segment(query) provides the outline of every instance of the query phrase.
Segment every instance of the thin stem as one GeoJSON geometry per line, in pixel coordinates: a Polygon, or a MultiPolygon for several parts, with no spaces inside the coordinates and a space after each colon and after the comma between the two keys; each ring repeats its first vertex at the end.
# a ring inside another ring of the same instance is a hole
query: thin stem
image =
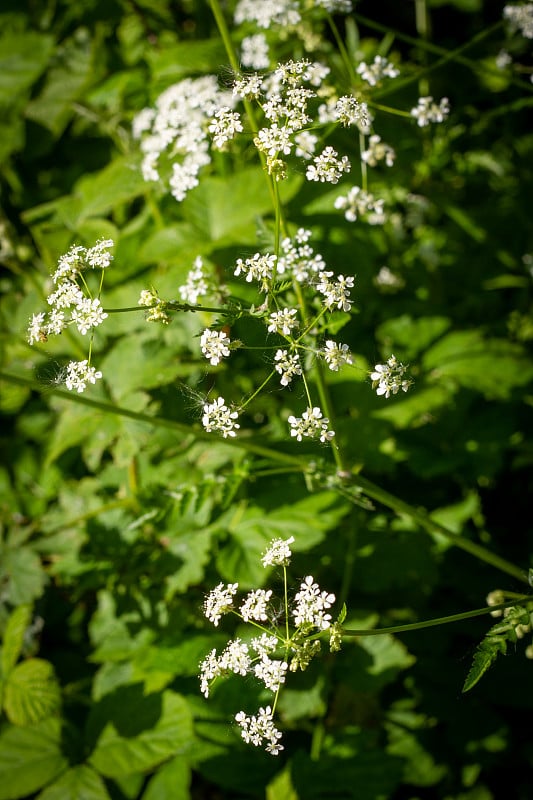
{"type": "Polygon", "coordinates": [[[410,631],[421,630],[427,628],[459,621],[480,616],[510,607],[515,605],[517,601],[524,602],[527,604],[533,602],[533,597],[530,595],[518,595],[516,599],[503,603],[469,611],[425,621],[390,627],[373,629],[362,629],[358,630],[350,629],[342,629],[342,636],[356,637],[376,635],[393,634],[410,631]]]}

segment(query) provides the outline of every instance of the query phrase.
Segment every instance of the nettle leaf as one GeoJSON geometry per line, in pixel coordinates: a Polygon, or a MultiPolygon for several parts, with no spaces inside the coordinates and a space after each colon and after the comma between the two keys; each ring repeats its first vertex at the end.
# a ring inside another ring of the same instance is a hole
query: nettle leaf
{"type": "Polygon", "coordinates": [[[82,800],[110,800],[110,796],[102,779],[89,765],[78,765],[64,773],[60,778],[38,795],[37,800],[82,800]]]}
{"type": "Polygon", "coordinates": [[[13,605],[28,604],[42,595],[47,580],[39,558],[29,547],[20,547],[16,549],[7,549],[4,554],[2,563],[0,567],[0,576],[6,576],[7,587],[5,591],[5,599],[13,605]]]}
{"type": "Polygon", "coordinates": [[[27,797],[45,786],[67,768],[68,762],[61,750],[61,720],[51,717],[34,725],[23,728],[11,726],[3,730],[0,736],[0,800],[16,800],[27,797]]]}
{"type": "Polygon", "coordinates": [[[476,650],[471,668],[464,683],[462,691],[466,692],[473,688],[494,662],[499,654],[506,655],[508,642],[516,643],[517,639],[516,627],[520,625],[530,625],[531,621],[530,614],[524,607],[517,606],[506,609],[506,616],[490,629],[476,650]]]}
{"type": "Polygon", "coordinates": [[[12,670],[5,683],[4,696],[4,707],[6,714],[11,722],[16,725],[23,726],[30,725],[54,714],[59,710],[61,698],[59,686],[57,682],[52,664],[45,660],[36,658],[32,658],[19,664],[12,670]]]}
{"type": "Polygon", "coordinates": [[[446,377],[455,380],[460,386],[480,392],[488,398],[502,400],[508,399],[513,388],[525,386],[533,379],[533,364],[525,351],[520,345],[501,339],[487,339],[477,330],[451,332],[430,348],[423,358],[424,368],[430,372],[433,380],[440,381],[446,377]]]}
{"type": "Polygon", "coordinates": [[[32,609],[32,605],[24,604],[15,609],[8,619],[4,633],[0,663],[0,674],[5,678],[7,678],[15,665],[21,653],[25,632],[31,622],[32,609]]]}
{"type": "Polygon", "coordinates": [[[178,694],[168,690],[163,693],[143,696],[142,689],[136,685],[124,687],[105,697],[91,712],[89,724],[93,730],[103,726],[89,761],[101,774],[111,778],[149,770],[170,757],[184,751],[192,739],[192,719],[186,700],[178,694]]]}

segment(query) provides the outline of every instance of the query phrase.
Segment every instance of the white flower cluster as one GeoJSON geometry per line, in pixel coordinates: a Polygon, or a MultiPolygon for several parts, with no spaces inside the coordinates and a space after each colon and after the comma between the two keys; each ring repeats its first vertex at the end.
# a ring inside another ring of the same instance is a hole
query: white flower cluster
{"type": "Polygon", "coordinates": [[[424,127],[432,123],[441,123],[448,117],[450,110],[449,101],[447,97],[442,98],[438,104],[434,101],[432,95],[418,98],[418,103],[416,107],[412,108],[410,112],[411,116],[415,118],[419,127],[424,127]]]}
{"type": "Polygon", "coordinates": [[[323,304],[328,310],[337,309],[346,312],[350,312],[353,302],[350,298],[350,290],[354,285],[354,277],[341,275],[337,276],[335,280],[330,280],[335,277],[333,271],[324,271],[319,273],[319,280],[316,286],[317,291],[324,296],[323,304]]]}
{"type": "Polygon", "coordinates": [[[238,418],[238,412],[230,410],[226,405],[223,397],[219,397],[212,404],[205,403],[203,409],[202,424],[207,432],[218,431],[222,433],[224,438],[228,437],[232,438],[236,436],[236,431],[241,427],[236,421],[238,418]]]}
{"type": "MultiPolygon", "coordinates": [[[[229,641],[220,654],[213,648],[200,664],[200,690],[207,699],[212,685],[217,678],[231,674],[245,677],[251,674],[268,690],[276,695],[273,707],[259,708],[257,715],[247,715],[242,709],[234,716],[245,742],[264,747],[271,755],[277,755],[283,748],[280,741],[283,736],[274,724],[274,714],[278,691],[286,680],[288,670],[304,669],[321,647],[315,636],[331,627],[331,614],[327,612],[335,601],[335,595],[322,591],[312,576],[307,576],[301,583],[292,603],[287,603],[286,570],[292,556],[291,547],[294,538],[274,539],[262,557],[263,567],[282,566],[284,570],[285,622],[277,629],[275,621],[271,622],[271,633],[265,629],[265,624],[274,619],[270,608],[272,590],[251,590],[237,608],[234,601],[239,584],[218,584],[204,600],[204,615],[217,627],[223,613],[232,613],[261,631],[260,635],[244,640],[238,637],[229,641]],[[289,637],[289,616],[293,619],[294,631],[289,637]]],[[[340,629],[336,623],[331,630],[338,629],[333,649],[338,649],[340,629]]]]}
{"type": "Polygon", "coordinates": [[[165,309],[165,303],[159,298],[158,293],[153,289],[149,290],[142,290],[139,297],[138,305],[148,307],[149,311],[146,315],[146,322],[160,322],[167,325],[170,321],[165,309]]]}
{"type": "Polygon", "coordinates": [[[297,25],[301,19],[298,2],[295,0],[239,0],[234,11],[234,20],[237,25],[247,21],[255,23],[258,27],[267,29],[275,25],[284,27],[297,25]]]}
{"type": "Polygon", "coordinates": [[[347,344],[340,344],[328,339],[324,348],[322,354],[330,370],[337,372],[343,364],[353,365],[353,360],[347,344]]]}
{"type": "Polygon", "coordinates": [[[307,167],[306,176],[308,180],[313,181],[328,182],[333,184],[337,184],[343,173],[350,172],[351,165],[347,156],[340,157],[336,150],[332,146],[327,146],[319,155],[314,157],[313,163],[307,167]]]}
{"type": "Polygon", "coordinates": [[[344,211],[345,218],[351,222],[355,222],[358,217],[364,216],[366,221],[371,225],[382,224],[385,222],[384,203],[383,199],[376,199],[373,194],[364,190],[358,186],[352,186],[346,195],[342,195],[336,198],[334,204],[335,208],[344,211]]]}
{"type": "Polygon", "coordinates": [[[180,286],[178,290],[181,298],[185,301],[193,305],[197,303],[200,297],[205,296],[209,290],[209,279],[201,256],[197,256],[194,262],[193,268],[188,272],[186,283],[180,286]]]}
{"type": "MultiPolygon", "coordinates": [[[[58,335],[70,325],[74,324],[83,336],[101,324],[109,316],[102,308],[100,300],[86,294],[89,290],[82,273],[90,269],[106,269],[110,264],[113,257],[109,250],[115,243],[109,239],[101,239],[90,249],[80,246],[74,246],[65,254],[60,257],[57,268],[52,277],[55,289],[46,299],[52,310],[31,315],[28,330],[28,341],[30,345],[46,342],[50,335],[58,335]],[[80,288],[79,281],[84,288],[80,288]]],[[[88,383],[95,383],[103,374],[91,366],[88,360],[69,362],[62,373],[67,388],[82,393],[88,383]]]]}
{"type": "Polygon", "coordinates": [[[327,268],[323,258],[320,254],[315,254],[313,248],[309,243],[311,232],[303,228],[298,228],[293,240],[289,237],[284,238],[281,243],[281,253],[277,263],[277,273],[281,275],[289,275],[300,283],[306,283],[311,280],[311,276],[316,275],[327,268]]]}
{"type": "Polygon", "coordinates": [[[198,175],[202,167],[210,163],[208,132],[209,121],[212,121],[216,143],[223,146],[233,133],[239,130],[239,122],[232,114],[233,98],[231,93],[220,91],[215,75],[207,75],[199,78],[187,78],[169,87],[157,99],[154,108],[145,108],[133,119],[133,136],[138,139],[143,153],[142,172],[144,179],[151,182],[167,181],[171,192],[177,201],[182,201],[189,190],[198,185],[198,175]],[[221,109],[225,109],[219,118],[214,117],[221,109]]]}
{"type": "Polygon", "coordinates": [[[529,39],[533,39],[533,2],[528,2],[521,5],[506,5],[503,10],[503,15],[504,19],[508,20],[514,30],[519,30],[524,37],[529,39]]]}
{"type": "Polygon", "coordinates": [[[211,365],[215,366],[219,364],[221,359],[230,355],[230,339],[224,331],[213,331],[209,329],[205,329],[201,337],[201,350],[205,357],[209,360],[211,365]]]}
{"type": "Polygon", "coordinates": [[[243,66],[256,70],[268,69],[270,62],[268,43],[264,34],[259,33],[244,38],[241,43],[241,62],[243,66]]]}
{"type": "Polygon", "coordinates": [[[252,257],[243,260],[239,258],[236,263],[236,267],[233,275],[238,276],[241,274],[245,275],[245,280],[249,283],[255,280],[259,282],[262,291],[268,291],[277,259],[275,255],[255,253],[252,257]]]}
{"type": "Polygon", "coordinates": [[[377,395],[384,395],[387,399],[392,394],[396,394],[400,389],[406,393],[412,384],[412,379],[405,377],[408,368],[398,361],[393,353],[385,364],[379,364],[375,365],[374,370],[370,375],[372,382],[372,388],[376,389],[377,395]]]}
{"type": "Polygon", "coordinates": [[[369,65],[362,61],[358,66],[356,70],[363,80],[371,86],[376,86],[384,77],[395,78],[400,74],[399,70],[390,62],[382,56],[377,55],[374,59],[373,63],[369,65]]]}
{"type": "Polygon", "coordinates": [[[335,436],[335,432],[328,429],[329,423],[329,419],[323,416],[320,407],[313,407],[306,410],[301,417],[289,416],[288,420],[290,427],[290,433],[292,437],[296,437],[297,441],[302,441],[303,438],[318,438],[322,443],[329,442],[335,436]]]}
{"type": "Polygon", "coordinates": [[[377,166],[378,162],[384,161],[388,167],[392,167],[396,156],[394,149],[390,146],[382,141],[380,135],[373,135],[369,137],[368,148],[361,153],[361,159],[370,166],[373,167],[377,166]]]}
{"type": "Polygon", "coordinates": [[[285,350],[277,349],[275,356],[275,369],[281,376],[280,382],[282,386],[288,386],[294,376],[303,374],[298,353],[291,353],[285,350]]]}

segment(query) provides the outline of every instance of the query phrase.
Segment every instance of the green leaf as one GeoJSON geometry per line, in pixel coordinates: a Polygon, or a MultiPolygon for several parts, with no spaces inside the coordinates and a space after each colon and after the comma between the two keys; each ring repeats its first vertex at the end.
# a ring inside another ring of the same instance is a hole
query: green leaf
{"type": "Polygon", "coordinates": [[[479,681],[495,661],[499,653],[506,654],[506,645],[505,641],[497,642],[491,642],[483,641],[478,647],[474,655],[473,662],[463,686],[462,690],[463,694],[473,688],[479,681]]]}
{"type": "Polygon", "coordinates": [[[10,616],[6,625],[3,638],[2,649],[0,664],[0,674],[6,679],[17,661],[21,653],[25,631],[30,624],[32,612],[32,605],[24,604],[15,609],[10,616]]]}
{"type": "Polygon", "coordinates": [[[130,201],[143,194],[147,189],[138,165],[125,158],[116,158],[105,168],[95,175],[89,175],[80,179],[76,185],[74,193],[75,198],[80,204],[78,222],[91,217],[105,215],[121,204],[130,201]]]}
{"type": "Polygon", "coordinates": [[[110,800],[110,796],[102,779],[89,765],[78,765],[68,770],[56,781],[39,794],[37,800],[110,800]]]}
{"type": "Polygon", "coordinates": [[[92,713],[90,721],[91,728],[104,724],[89,761],[100,773],[108,777],[117,777],[151,769],[163,761],[185,749],[192,738],[192,719],[186,700],[175,692],[165,691],[162,695],[154,694],[143,697],[137,686],[124,687],[105,697],[92,713]]]}
{"type": "Polygon", "coordinates": [[[142,796],[142,800],[189,800],[190,796],[189,787],[191,778],[190,773],[190,769],[186,761],[180,755],[162,767],[151,779],[147,787],[145,792],[142,796]]]}
{"type": "Polygon", "coordinates": [[[32,658],[17,665],[8,676],[5,686],[4,704],[5,712],[12,723],[21,726],[25,726],[39,721],[57,712],[60,706],[60,689],[56,679],[53,667],[48,661],[36,658],[32,658]]]}
{"type": "Polygon", "coordinates": [[[49,718],[33,726],[23,728],[7,727],[0,735],[0,800],[17,800],[39,790],[49,783],[67,767],[67,761],[61,750],[61,723],[59,719],[49,718]]]}
{"type": "Polygon", "coordinates": [[[8,32],[0,38],[0,106],[8,106],[36,81],[45,68],[52,53],[54,45],[53,37],[35,32],[29,32],[21,34],[15,34],[8,32]]]}
{"type": "Polygon", "coordinates": [[[173,82],[181,80],[187,75],[197,72],[217,71],[222,63],[226,63],[226,57],[221,40],[184,41],[165,48],[151,48],[148,52],[148,61],[153,75],[154,81],[161,89],[166,88],[173,82]]]}
{"type": "Polygon", "coordinates": [[[6,599],[13,605],[27,604],[40,597],[43,592],[46,581],[46,577],[39,558],[29,547],[21,547],[15,550],[7,549],[0,567],[0,573],[8,576],[8,584],[6,592],[6,599]]]}

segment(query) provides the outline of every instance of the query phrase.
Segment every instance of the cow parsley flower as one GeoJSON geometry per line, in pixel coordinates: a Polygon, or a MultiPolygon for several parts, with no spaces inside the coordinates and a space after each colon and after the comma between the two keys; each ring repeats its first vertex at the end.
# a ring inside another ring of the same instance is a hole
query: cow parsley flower
{"type": "Polygon", "coordinates": [[[336,280],[330,280],[335,274],[330,271],[323,271],[318,275],[319,280],[316,286],[317,291],[324,296],[324,306],[329,310],[335,308],[349,313],[353,302],[350,298],[350,290],[354,285],[354,277],[339,275],[336,280]]]}
{"type": "Polygon", "coordinates": [[[245,275],[246,282],[250,283],[255,280],[259,282],[262,291],[267,291],[272,278],[277,259],[276,255],[255,253],[252,257],[243,260],[239,258],[236,262],[236,267],[234,271],[234,276],[245,275]]]}
{"type": "Polygon", "coordinates": [[[241,427],[236,421],[238,418],[238,413],[229,409],[226,405],[223,397],[219,397],[212,404],[206,403],[203,408],[202,424],[207,432],[216,431],[220,431],[226,439],[228,436],[232,438],[236,436],[236,431],[241,427]]]}
{"type": "Polygon", "coordinates": [[[250,743],[256,746],[262,745],[266,742],[265,750],[274,756],[280,753],[284,748],[279,742],[282,736],[281,732],[275,727],[273,720],[273,713],[271,707],[267,706],[266,708],[260,708],[258,714],[249,716],[242,711],[238,712],[234,717],[241,729],[241,736],[246,743],[250,743]]]}
{"type": "Polygon", "coordinates": [[[275,355],[275,369],[281,376],[280,382],[282,386],[288,386],[294,376],[303,374],[298,353],[290,353],[286,350],[278,349],[275,355]]]}
{"type": "Polygon", "coordinates": [[[327,340],[322,354],[330,370],[334,371],[338,371],[340,366],[344,364],[353,364],[353,360],[347,344],[339,344],[331,340],[327,340]]]}
{"type": "Polygon", "coordinates": [[[186,283],[180,286],[178,290],[181,298],[185,301],[193,305],[197,303],[199,299],[207,294],[209,289],[208,277],[203,262],[202,257],[200,255],[195,259],[193,267],[188,273],[186,283]]]}
{"type": "Polygon", "coordinates": [[[82,297],[73,310],[71,316],[72,320],[77,326],[80,333],[84,335],[92,328],[96,327],[102,323],[108,316],[101,307],[100,299],[93,299],[82,297]]]}
{"type": "Polygon", "coordinates": [[[400,74],[399,70],[390,62],[382,56],[377,55],[372,64],[368,65],[364,62],[360,63],[356,70],[363,80],[371,86],[376,86],[384,77],[395,78],[400,74]]]}
{"type": "Polygon", "coordinates": [[[288,336],[292,333],[290,332],[297,327],[298,323],[296,319],[297,311],[296,309],[283,308],[283,310],[271,313],[269,317],[268,331],[274,333],[279,333],[288,336]]]}
{"type": "Polygon", "coordinates": [[[319,438],[322,443],[329,442],[335,436],[335,432],[328,429],[329,423],[329,419],[323,416],[320,407],[313,407],[306,410],[299,418],[292,415],[287,418],[290,426],[290,434],[300,442],[304,438],[319,438]]]}
{"type": "Polygon", "coordinates": [[[233,139],[236,133],[243,131],[243,126],[239,114],[225,105],[217,110],[209,125],[208,130],[213,136],[213,143],[214,147],[220,150],[224,150],[229,141],[233,139]]]}
{"type": "Polygon", "coordinates": [[[243,66],[256,70],[266,69],[270,66],[269,47],[265,36],[262,32],[244,38],[241,43],[241,55],[240,59],[243,66]]]}
{"type": "Polygon", "coordinates": [[[387,166],[392,167],[396,156],[394,149],[387,144],[381,141],[381,137],[378,135],[373,135],[369,137],[368,148],[361,153],[361,159],[370,166],[373,167],[377,166],[378,162],[385,161],[387,166]]]}
{"type": "Polygon", "coordinates": [[[206,618],[216,626],[218,626],[221,616],[229,611],[233,605],[233,599],[238,589],[238,583],[228,584],[219,583],[207,596],[204,601],[204,614],[206,618]]]}
{"type": "Polygon", "coordinates": [[[503,10],[503,15],[504,19],[508,20],[511,26],[515,30],[519,30],[524,37],[529,39],[533,39],[533,2],[529,2],[521,5],[506,5],[503,10]]]}
{"type": "Polygon", "coordinates": [[[340,97],[336,102],[332,111],[333,117],[346,126],[357,126],[363,131],[368,129],[371,123],[371,119],[367,104],[350,95],[340,97]]]}
{"type": "Polygon", "coordinates": [[[264,567],[271,566],[288,566],[292,557],[292,552],[289,546],[295,542],[293,535],[286,539],[277,538],[273,540],[267,550],[263,555],[261,559],[264,567]]]}
{"type": "Polygon", "coordinates": [[[95,384],[97,380],[102,378],[102,373],[89,364],[88,360],[83,360],[78,362],[74,361],[69,362],[66,369],[65,384],[67,389],[71,391],[77,391],[77,393],[81,393],[85,390],[87,383],[95,384]]]}
{"type": "Polygon", "coordinates": [[[258,621],[266,621],[268,618],[266,611],[268,602],[272,595],[272,590],[267,590],[260,589],[249,592],[239,609],[240,613],[244,621],[248,621],[251,619],[258,621]]]}
{"type": "Polygon", "coordinates": [[[448,117],[450,110],[449,101],[447,97],[442,98],[438,104],[433,99],[431,96],[419,97],[417,106],[411,109],[410,113],[417,121],[418,127],[423,127],[427,126],[431,123],[441,123],[448,117]]]}
{"type": "Polygon", "coordinates": [[[412,379],[405,377],[408,368],[398,361],[393,353],[386,363],[375,365],[374,370],[370,375],[372,382],[372,388],[376,390],[377,395],[384,395],[387,399],[392,394],[396,394],[400,389],[406,393],[412,384],[412,379]]]}
{"type": "Polygon", "coordinates": [[[311,181],[329,182],[333,184],[337,184],[343,173],[350,172],[351,165],[347,156],[342,156],[340,159],[336,150],[332,146],[327,146],[319,155],[314,157],[312,164],[308,166],[306,173],[306,178],[311,181]]]}
{"type": "Polygon", "coordinates": [[[337,197],[334,203],[335,208],[344,211],[344,215],[347,220],[354,223],[358,217],[364,215],[367,222],[371,224],[382,224],[385,220],[384,209],[384,201],[380,199],[376,199],[373,194],[364,190],[358,186],[354,186],[349,189],[348,194],[337,197]]]}
{"type": "Polygon", "coordinates": [[[210,361],[211,365],[215,366],[219,364],[221,359],[230,355],[230,350],[229,348],[230,340],[224,331],[213,331],[206,328],[201,337],[201,350],[205,357],[210,361]]]}
{"type": "Polygon", "coordinates": [[[335,595],[320,590],[318,585],[312,576],[307,576],[301,584],[300,590],[295,596],[295,607],[292,612],[295,620],[295,625],[310,625],[325,630],[330,627],[331,621],[331,615],[324,612],[330,608],[335,601],[335,595]]]}

